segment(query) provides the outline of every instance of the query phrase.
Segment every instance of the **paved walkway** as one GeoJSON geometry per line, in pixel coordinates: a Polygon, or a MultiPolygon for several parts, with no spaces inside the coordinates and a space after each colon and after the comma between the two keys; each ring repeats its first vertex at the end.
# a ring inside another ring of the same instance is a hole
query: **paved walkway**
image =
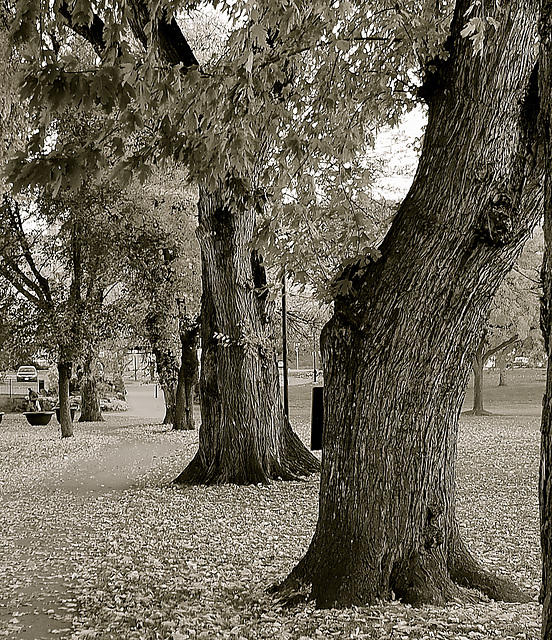
{"type": "MultiPolygon", "coordinates": [[[[75,440],[61,442],[51,428],[51,450],[67,447],[68,455],[54,457],[49,470],[40,459],[27,476],[21,473],[22,483],[12,487],[3,475],[3,486],[10,485],[0,496],[0,638],[11,640],[51,640],[55,638],[70,638],[74,630],[72,622],[79,605],[73,594],[73,586],[82,573],[81,546],[87,543],[83,535],[93,540],[99,535],[106,535],[101,522],[94,522],[94,514],[99,500],[117,504],[117,496],[128,489],[143,486],[160,486],[174,477],[175,460],[182,454],[182,440],[167,432],[141,439],[139,435],[133,438],[124,437],[132,422],[132,417],[119,418],[108,416],[105,423],[90,425],[75,425],[75,440]],[[174,475],[167,477],[167,469],[172,467],[174,475]],[[94,449],[88,451],[89,442],[94,449]],[[100,447],[94,444],[99,439],[100,447]]],[[[12,416],[5,416],[2,429],[20,428],[12,416]]],[[[30,441],[21,428],[23,441],[33,447],[32,432],[30,441]]],[[[48,440],[48,433],[43,429],[37,435],[48,440]]],[[[184,463],[178,463],[175,468],[182,469],[184,463]]],[[[155,432],[156,427],[152,426],[149,433],[155,432]]]]}
{"type": "Polygon", "coordinates": [[[131,381],[125,381],[125,385],[127,392],[126,400],[130,408],[129,414],[142,418],[154,421],[162,421],[165,414],[164,395],[160,385],[154,384],[143,384],[131,381]]]}
{"type": "MultiPolygon", "coordinates": [[[[127,382],[127,401],[131,410],[120,414],[107,414],[105,423],[75,425],[75,438],[60,442],[55,420],[48,427],[33,431],[20,416],[6,415],[1,427],[14,437],[0,440],[0,460],[13,461],[11,447],[23,446],[22,455],[28,456],[37,436],[48,449],[48,454],[57,452],[53,460],[38,458],[27,473],[20,469],[21,480],[11,478],[6,468],[0,479],[11,488],[0,495],[0,637],[10,640],[51,640],[55,638],[70,638],[74,630],[72,622],[80,605],[73,595],[74,582],[80,579],[80,548],[85,541],[80,536],[96,537],[102,526],[102,522],[83,524],[93,517],[98,499],[117,503],[117,496],[126,490],[142,486],[157,486],[174,478],[184,466],[181,437],[166,432],[152,438],[150,432],[163,429],[161,423],[165,414],[163,395],[159,386],[127,382]],[[125,431],[135,424],[149,424],[150,437],[124,438],[125,431]],[[72,460],[73,453],[82,446],[81,454],[72,460]],[[69,456],[59,456],[66,446],[69,456]]],[[[308,384],[311,380],[291,377],[289,385],[308,384]]],[[[196,435],[190,433],[186,438],[188,449],[196,435]]],[[[21,466],[30,464],[22,459],[21,466]]],[[[195,419],[199,423],[199,408],[195,419]]]]}

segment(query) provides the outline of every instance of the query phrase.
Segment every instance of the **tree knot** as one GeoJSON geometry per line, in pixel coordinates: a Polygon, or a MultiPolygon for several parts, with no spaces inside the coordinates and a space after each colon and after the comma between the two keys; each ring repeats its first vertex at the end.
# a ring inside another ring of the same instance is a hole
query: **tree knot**
{"type": "Polygon", "coordinates": [[[484,207],[481,232],[484,239],[491,244],[497,246],[503,246],[511,240],[514,229],[514,220],[515,208],[512,197],[506,190],[498,190],[489,199],[484,207]]]}
{"type": "Polygon", "coordinates": [[[431,550],[443,544],[445,537],[443,527],[442,516],[444,512],[444,507],[441,501],[434,501],[428,505],[426,523],[423,534],[423,542],[425,550],[431,550]]]}

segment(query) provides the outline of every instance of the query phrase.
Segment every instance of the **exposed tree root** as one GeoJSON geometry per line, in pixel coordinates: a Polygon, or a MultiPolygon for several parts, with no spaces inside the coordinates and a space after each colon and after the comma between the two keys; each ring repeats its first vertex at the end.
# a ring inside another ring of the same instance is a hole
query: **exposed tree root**
{"type": "Polygon", "coordinates": [[[498,576],[487,570],[475,560],[460,537],[455,526],[455,530],[451,537],[448,558],[448,568],[452,579],[459,585],[477,590],[493,600],[508,602],[530,602],[532,597],[508,579],[498,576]]]}
{"type": "Polygon", "coordinates": [[[455,531],[452,536],[447,563],[439,553],[414,554],[408,561],[403,561],[395,565],[387,587],[382,585],[379,593],[373,593],[363,601],[363,590],[365,581],[361,575],[362,571],[358,565],[349,570],[356,575],[348,575],[347,570],[339,571],[339,566],[328,559],[328,564],[335,564],[334,570],[323,563],[321,558],[313,558],[312,546],[305,556],[283,582],[274,585],[268,590],[281,602],[289,606],[307,600],[315,600],[318,608],[373,604],[376,599],[387,599],[393,594],[399,600],[413,606],[431,605],[442,606],[451,601],[467,603],[479,602],[484,596],[498,601],[523,603],[532,601],[532,597],[507,579],[494,575],[479,564],[471,555],[455,531]]]}
{"type": "Polygon", "coordinates": [[[477,410],[473,409],[466,411],[462,412],[463,417],[464,416],[490,416],[497,415],[485,410],[477,410]]]}
{"type": "Polygon", "coordinates": [[[257,484],[268,484],[274,480],[298,480],[320,471],[320,462],[305,446],[286,420],[283,427],[282,442],[282,449],[278,460],[268,460],[258,455],[257,451],[236,451],[230,462],[228,456],[216,455],[211,457],[211,462],[207,462],[207,457],[202,450],[201,446],[192,461],[172,483],[184,485],[203,485],[226,484],[230,483],[242,485],[257,484]]]}

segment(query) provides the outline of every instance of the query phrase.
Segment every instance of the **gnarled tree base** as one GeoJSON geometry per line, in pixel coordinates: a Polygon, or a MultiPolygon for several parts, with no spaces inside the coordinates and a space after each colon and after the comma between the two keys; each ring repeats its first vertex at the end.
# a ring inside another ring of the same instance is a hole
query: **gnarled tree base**
{"type": "Polygon", "coordinates": [[[283,445],[279,458],[268,460],[260,456],[258,451],[240,451],[236,449],[231,465],[223,462],[223,458],[215,452],[203,452],[201,445],[195,456],[186,468],[173,482],[182,485],[203,485],[226,484],[230,483],[243,485],[254,484],[267,484],[274,480],[297,480],[320,471],[320,464],[318,460],[305,446],[292,429],[289,422],[285,422],[283,429],[283,445]]]}
{"type": "Polygon", "coordinates": [[[532,597],[508,579],[498,576],[487,570],[475,560],[460,537],[456,527],[449,544],[448,567],[451,578],[460,586],[478,590],[490,599],[506,602],[530,602],[532,597]]]}
{"type": "Polygon", "coordinates": [[[284,581],[268,590],[288,606],[302,601],[315,600],[318,608],[328,608],[373,605],[379,600],[394,597],[405,603],[415,606],[429,605],[442,606],[451,601],[471,603],[487,598],[507,602],[530,602],[533,598],[507,579],[496,575],[487,570],[473,558],[455,530],[451,537],[446,565],[439,561],[439,553],[415,554],[408,561],[396,565],[386,585],[380,585],[379,593],[363,579],[361,562],[351,569],[352,574],[345,577],[338,569],[322,565],[307,554],[284,581]]]}

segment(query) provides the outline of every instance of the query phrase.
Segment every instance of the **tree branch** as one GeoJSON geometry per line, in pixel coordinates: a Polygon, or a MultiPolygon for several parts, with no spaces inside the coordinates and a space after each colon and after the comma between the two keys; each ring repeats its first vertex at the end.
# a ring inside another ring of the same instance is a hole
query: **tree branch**
{"type": "Polygon", "coordinates": [[[104,31],[105,25],[102,19],[96,14],[93,15],[93,19],[91,25],[76,24],[73,19],[72,13],[67,2],[61,2],[58,7],[58,11],[62,17],[66,19],[69,27],[76,33],[82,37],[91,44],[97,54],[101,57],[105,52],[107,46],[104,37],[104,31]]]}
{"type": "MultiPolygon", "coordinates": [[[[174,17],[169,20],[166,10],[163,10],[161,17],[155,21],[155,28],[153,33],[157,36],[155,42],[164,61],[171,65],[182,64],[185,69],[200,65],[174,17]]],[[[147,51],[150,43],[145,28],[152,20],[147,0],[130,0],[128,5],[131,11],[128,17],[130,25],[135,36],[147,51]]]]}
{"type": "Polygon", "coordinates": [[[19,209],[17,202],[11,200],[4,196],[3,205],[3,210],[9,218],[9,227],[21,252],[21,256],[34,276],[34,280],[27,276],[20,265],[5,249],[12,249],[9,241],[2,248],[2,258],[4,262],[4,272],[6,276],[10,273],[17,278],[17,282],[10,280],[17,289],[30,300],[52,303],[51,293],[48,279],[44,277],[36,265],[23,226],[19,209]],[[26,293],[24,287],[27,287],[26,293]]]}
{"type": "Polygon", "coordinates": [[[516,333],[516,335],[498,345],[498,346],[485,352],[483,357],[486,360],[493,356],[495,354],[503,350],[509,346],[519,341],[519,337],[516,333]]]}
{"type": "MultiPolygon", "coordinates": [[[[164,9],[161,17],[155,20],[153,31],[156,45],[163,60],[170,65],[182,64],[185,70],[199,64],[192,50],[174,17],[169,20],[166,11],[164,9]]],[[[67,21],[70,28],[90,43],[99,56],[104,56],[107,46],[104,36],[105,22],[95,13],[91,25],[76,24],[67,2],[62,2],[57,10],[67,21]]],[[[130,10],[127,17],[134,35],[147,51],[151,42],[146,33],[146,26],[153,20],[147,2],[143,0],[130,0],[127,6],[130,10]]]]}

